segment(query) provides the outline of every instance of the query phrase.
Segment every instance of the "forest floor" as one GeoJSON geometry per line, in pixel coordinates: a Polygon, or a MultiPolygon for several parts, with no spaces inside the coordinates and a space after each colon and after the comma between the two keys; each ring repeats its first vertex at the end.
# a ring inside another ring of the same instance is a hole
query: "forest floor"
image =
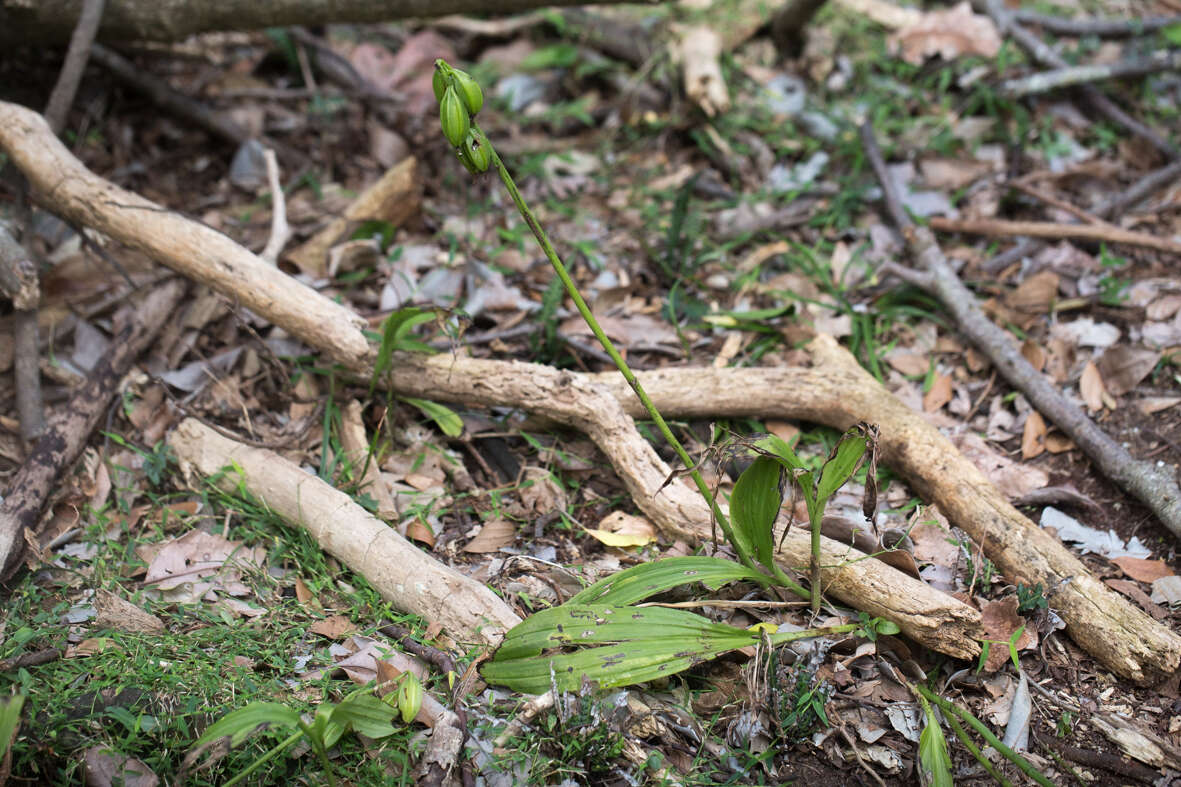
{"type": "MultiPolygon", "coordinates": [[[[176,45],[117,47],[138,72],[277,148],[290,237],[278,268],[362,316],[376,337],[387,316],[409,306],[433,312],[411,334],[443,355],[520,360],[579,372],[613,371],[494,174],[471,177],[441,134],[431,78],[436,57],[470,70],[487,96],[478,118],[611,338],[635,369],[797,366],[815,334],[835,336],[886,389],[941,431],[1031,520],[1054,528],[1098,579],[1165,626],[1178,627],[1177,539],[997,373],[935,297],[892,274],[888,263],[911,264],[857,131],[868,120],[911,216],[1112,226],[1164,240],[1181,238],[1181,177],[1099,221],[1091,212],[1170,160],[1166,152],[1100,116],[1068,90],[1016,97],[1007,81],[1041,69],[984,15],[830,3],[810,22],[801,52],[784,57],[771,41],[768,11],[729,1],[706,11],[626,6],[508,17],[207,35],[176,45]],[[696,23],[721,32],[717,66],[726,92],[703,103],[686,95],[677,48],[706,63],[683,30],[696,23]],[[330,249],[305,245],[384,174],[402,166],[398,199],[339,227],[330,249]]],[[[902,636],[834,636],[813,646],[747,647],[640,686],[570,692],[506,732],[529,696],[480,679],[486,649],[400,607],[262,501],[181,471],[167,435],[189,416],[278,454],[352,496],[435,558],[488,585],[523,619],[619,569],[711,548],[660,532],[589,437],[517,408],[432,404],[379,391],[229,297],[197,285],[123,384],[80,461],[56,484],[23,569],[5,585],[0,632],[0,691],[25,698],[7,769],[8,784],[176,783],[201,732],[224,714],[260,701],[311,713],[375,678],[374,653],[408,636],[410,653],[450,655],[455,673],[418,662],[427,693],[465,714],[468,742],[452,777],[487,784],[917,784],[928,716],[906,681],[922,680],[1001,735],[1026,733],[1025,757],[1054,784],[1169,784],[1181,775],[1181,699],[1177,675],[1149,688],[1114,675],[1063,631],[1048,588],[1017,583],[884,460],[876,468],[878,530],[901,532],[916,576],[994,619],[992,647],[975,662],[940,655],[902,636]],[[359,467],[342,434],[358,424],[369,438],[369,458],[359,467]],[[382,494],[359,483],[371,463],[382,494]]],[[[1174,469],[1181,460],[1181,286],[1177,251],[1063,235],[1038,242],[941,230],[936,235],[959,277],[1032,363],[1133,455],[1174,469]]],[[[90,171],[261,251],[272,235],[272,198],[260,145],[229,143],[92,62],[61,138],[90,171]]],[[[143,253],[43,213],[18,226],[24,200],[11,159],[0,153],[0,217],[42,261],[40,321],[46,411],[61,408],[112,343],[114,314],[167,271],[143,253]]],[[[246,777],[247,784],[411,784],[428,728],[398,721],[387,736],[344,735],[321,760],[302,740],[246,777]]],[[[670,422],[695,459],[732,435],[776,434],[817,469],[842,433],[817,423],[751,416],[670,422]]],[[[1181,147],[1181,75],[1167,72],[1098,84],[1140,123],[1181,147]]],[[[757,585],[741,581],[712,592],[700,613],[737,627],[813,623],[798,603],[761,604],[757,585]]],[[[26,49],[0,59],[0,98],[41,111],[59,70],[63,50],[26,49]]],[[[1178,26],[1118,39],[1059,35],[1031,26],[1070,63],[1107,63],[1179,44],[1178,26]]],[[[186,784],[226,784],[291,732],[276,725],[184,774],[186,784]]],[[[25,459],[11,379],[0,382],[0,473],[11,478],[25,459]]],[[[1037,7],[1056,16],[1147,17],[1178,13],[1175,2],[1037,7]]],[[[994,781],[949,727],[943,727],[956,784],[994,781]]],[[[860,512],[866,470],[835,499],[830,513],[860,512]]],[[[703,463],[708,482],[728,494],[741,465],[703,463]]],[[[857,621],[856,604],[828,601],[821,624],[857,621]]],[[[671,465],[677,458],[649,420],[637,424],[671,465]]],[[[11,333],[0,330],[0,367],[12,365],[11,333]]],[[[996,755],[996,767],[1015,784],[1028,778],[996,755]]]]}

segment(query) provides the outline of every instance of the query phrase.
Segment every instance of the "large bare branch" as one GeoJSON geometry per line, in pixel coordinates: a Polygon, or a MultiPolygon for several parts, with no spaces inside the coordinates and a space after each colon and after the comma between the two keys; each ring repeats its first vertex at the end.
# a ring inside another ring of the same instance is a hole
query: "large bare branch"
{"type": "MultiPolygon", "coordinates": [[[[395,0],[186,0],[108,0],[98,35],[101,41],[135,40],[176,41],[201,32],[233,30],[254,30],[295,25],[313,26],[331,23],[370,23],[413,18],[431,18],[454,14],[509,14],[541,7],[583,5],[580,0],[395,0]]],[[[0,0],[0,42],[33,44],[69,41],[80,15],[84,0],[0,0]]]]}

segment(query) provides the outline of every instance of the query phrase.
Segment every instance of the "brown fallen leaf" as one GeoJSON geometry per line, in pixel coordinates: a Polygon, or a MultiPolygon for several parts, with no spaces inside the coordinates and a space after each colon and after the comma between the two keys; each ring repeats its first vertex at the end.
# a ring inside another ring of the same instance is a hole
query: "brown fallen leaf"
{"type": "Polygon", "coordinates": [[[85,751],[84,758],[85,784],[89,787],[111,787],[116,784],[125,787],[156,787],[160,780],[152,770],[140,760],[105,747],[93,747],[85,751]]]}
{"type": "Polygon", "coordinates": [[[309,628],[310,632],[333,640],[341,639],[348,635],[356,632],[357,627],[346,615],[337,614],[314,622],[309,628]]]}
{"type": "Polygon", "coordinates": [[[916,65],[921,65],[928,57],[939,56],[946,60],[951,60],[959,56],[974,54],[990,58],[995,56],[1000,49],[1001,39],[993,22],[986,16],[974,14],[967,0],[950,9],[925,13],[917,22],[902,29],[888,39],[891,50],[907,62],[916,65]]]}
{"type": "Polygon", "coordinates": [[[904,375],[911,376],[925,375],[929,368],[929,360],[921,354],[910,352],[898,352],[889,354],[885,358],[886,362],[892,367],[904,375]]]}
{"type": "Polygon", "coordinates": [[[1152,372],[1161,356],[1159,351],[1119,344],[1108,348],[1100,357],[1096,364],[1108,393],[1114,396],[1120,396],[1136,388],[1138,384],[1152,372]]]}
{"type": "Polygon", "coordinates": [[[1181,397],[1146,397],[1137,401],[1136,406],[1146,415],[1150,415],[1172,407],[1181,402],[1181,397]]]}
{"type": "Polygon", "coordinates": [[[1052,431],[1046,434],[1044,441],[1046,450],[1053,454],[1063,453],[1072,450],[1076,447],[1072,440],[1060,432],[1052,431]]]}
{"type": "Polygon", "coordinates": [[[1017,630],[1024,626],[1024,629],[1014,644],[1018,651],[1036,647],[1038,640],[1036,628],[1030,625],[1017,613],[1018,601],[1016,595],[1011,595],[996,601],[984,602],[981,608],[981,621],[984,632],[984,639],[993,642],[984,666],[984,672],[994,672],[1001,668],[1010,657],[1009,642],[1017,630]]]}
{"type": "Polygon", "coordinates": [[[1020,351],[1022,356],[1038,371],[1042,371],[1045,366],[1047,358],[1047,352],[1039,345],[1031,340],[1027,340],[1022,343],[1020,351]]]}
{"type": "Polygon", "coordinates": [[[656,528],[646,519],[619,511],[614,511],[601,520],[597,529],[586,528],[586,532],[606,545],[619,548],[644,546],[656,540],[656,528]]]}
{"type": "Polygon", "coordinates": [[[1060,280],[1059,275],[1051,271],[1045,270],[1031,276],[1023,281],[1016,289],[1008,294],[1005,298],[1006,305],[1013,309],[1027,313],[1046,314],[1057,297],[1060,280]]]}
{"type": "Polygon", "coordinates": [[[1151,583],[1161,578],[1176,574],[1163,560],[1152,560],[1137,558],[1129,556],[1123,556],[1112,560],[1126,575],[1140,582],[1151,583]]]}
{"type": "Polygon", "coordinates": [[[1105,390],[1102,377],[1096,365],[1091,361],[1087,361],[1079,381],[1080,393],[1086,406],[1093,412],[1097,412],[1103,408],[1105,390]]]}
{"type": "Polygon", "coordinates": [[[494,552],[513,543],[516,538],[516,524],[504,517],[496,517],[484,522],[479,533],[463,547],[464,552],[475,553],[485,553],[494,552]]]}
{"type": "Polygon", "coordinates": [[[99,589],[95,594],[94,603],[96,612],[95,623],[97,627],[137,633],[159,634],[165,630],[165,624],[158,618],[135,605],[106,590],[99,589]]]}
{"type": "Polygon", "coordinates": [[[1034,410],[1029,413],[1024,426],[1021,445],[1022,459],[1027,460],[1037,457],[1046,450],[1045,440],[1047,429],[1044,420],[1038,411],[1034,410]]]}
{"type": "Polygon", "coordinates": [[[951,376],[946,374],[936,374],[931,386],[923,396],[923,406],[924,412],[935,412],[951,401],[953,394],[951,376]]]}

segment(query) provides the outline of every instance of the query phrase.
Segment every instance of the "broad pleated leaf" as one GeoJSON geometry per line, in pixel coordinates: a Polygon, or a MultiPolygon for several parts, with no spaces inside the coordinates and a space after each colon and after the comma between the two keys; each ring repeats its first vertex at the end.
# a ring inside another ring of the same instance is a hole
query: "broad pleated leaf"
{"type": "Polygon", "coordinates": [[[760,578],[739,563],[721,558],[701,556],[667,558],[638,565],[604,578],[589,586],[568,600],[567,604],[599,604],[622,605],[635,603],[678,586],[701,582],[707,589],[714,590],[732,581],[760,578]]]}

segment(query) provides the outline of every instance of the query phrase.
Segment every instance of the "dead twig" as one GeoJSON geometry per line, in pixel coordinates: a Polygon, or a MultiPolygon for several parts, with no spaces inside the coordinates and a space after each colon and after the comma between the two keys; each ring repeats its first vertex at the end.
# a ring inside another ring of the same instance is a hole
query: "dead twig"
{"type": "Polygon", "coordinates": [[[18,566],[27,533],[33,532],[56,478],[75,461],[104,413],[120,382],[134,362],[173,313],[185,290],[183,281],[171,280],[149,293],[142,303],[126,307],[115,320],[121,327],[113,338],[110,349],[99,361],[83,386],[74,393],[66,407],[55,416],[10,484],[8,492],[0,506],[0,566],[4,577],[11,576],[18,566]]]}
{"type": "Polygon", "coordinates": [[[932,230],[999,237],[1025,236],[1052,239],[1074,239],[1123,244],[1152,249],[1181,256],[1181,243],[1139,232],[1127,230],[1108,224],[1065,224],[1050,222],[1018,221],[995,219],[965,220],[933,217],[928,220],[932,230]]]}
{"type": "Polygon", "coordinates": [[[84,0],[82,10],[72,34],[66,56],[57,82],[52,92],[45,111],[46,120],[55,133],[61,133],[91,52],[91,47],[102,18],[105,0],[84,0]]]}
{"type": "Polygon", "coordinates": [[[1012,98],[1018,98],[1106,80],[1135,77],[1181,68],[1181,50],[1158,50],[1146,55],[1136,56],[1112,63],[1083,65],[1058,68],[1003,82],[998,91],[1012,98]]]}
{"type": "Polygon", "coordinates": [[[1054,35],[1073,37],[1093,36],[1101,38],[1125,38],[1149,35],[1168,26],[1181,23],[1181,17],[1146,17],[1127,19],[1071,19],[1024,10],[1016,10],[1014,16],[1020,24],[1036,26],[1054,35]]]}
{"type": "Polygon", "coordinates": [[[273,265],[277,264],[278,258],[292,235],[287,219],[285,195],[280,182],[279,167],[274,150],[266,148],[264,153],[272,206],[272,218],[269,239],[259,256],[264,260],[273,265]]]}

